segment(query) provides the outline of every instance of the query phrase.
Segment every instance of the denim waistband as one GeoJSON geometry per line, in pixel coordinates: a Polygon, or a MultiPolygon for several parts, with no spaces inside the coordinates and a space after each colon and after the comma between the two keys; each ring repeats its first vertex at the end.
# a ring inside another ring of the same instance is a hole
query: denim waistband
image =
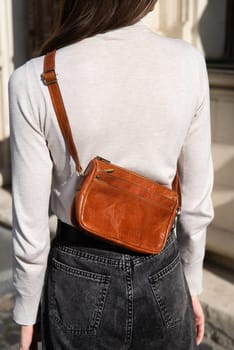
{"type": "Polygon", "coordinates": [[[87,259],[96,260],[100,262],[103,258],[103,263],[107,263],[114,264],[119,261],[125,256],[125,259],[128,255],[130,259],[139,262],[153,258],[155,255],[159,256],[166,251],[169,246],[176,240],[176,235],[174,229],[170,234],[165,245],[164,249],[158,254],[147,254],[141,253],[127,249],[117,245],[112,244],[108,242],[101,240],[95,238],[82,229],[77,229],[59,220],[54,244],[61,250],[71,255],[83,257],[87,259]]]}

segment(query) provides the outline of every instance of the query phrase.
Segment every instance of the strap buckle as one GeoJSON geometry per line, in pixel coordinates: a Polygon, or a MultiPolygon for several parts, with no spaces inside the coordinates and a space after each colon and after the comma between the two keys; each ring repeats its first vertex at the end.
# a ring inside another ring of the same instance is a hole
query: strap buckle
{"type": "Polygon", "coordinates": [[[45,71],[41,74],[41,78],[43,82],[46,86],[51,85],[57,83],[57,75],[55,71],[55,69],[50,69],[46,71],[45,71]]]}

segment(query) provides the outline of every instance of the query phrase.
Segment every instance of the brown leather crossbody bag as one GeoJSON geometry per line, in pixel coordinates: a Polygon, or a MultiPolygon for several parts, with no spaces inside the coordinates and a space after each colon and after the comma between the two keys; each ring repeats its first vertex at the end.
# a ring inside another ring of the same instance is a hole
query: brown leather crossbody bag
{"type": "Polygon", "coordinates": [[[71,155],[76,163],[76,168],[79,175],[79,187],[74,195],[74,200],[71,209],[71,220],[73,225],[77,227],[81,227],[96,237],[100,238],[129,249],[139,252],[153,254],[160,253],[164,246],[170,233],[174,226],[181,207],[181,199],[179,179],[177,172],[173,183],[172,190],[134,172],[118,166],[100,157],[96,157],[90,161],[88,166],[84,172],[81,167],[77,150],[73,138],[69,122],[58,83],[55,68],[55,60],[56,50],[45,55],[44,70],[42,77],[44,84],[48,86],[54,109],[64,138],[71,155]]]}

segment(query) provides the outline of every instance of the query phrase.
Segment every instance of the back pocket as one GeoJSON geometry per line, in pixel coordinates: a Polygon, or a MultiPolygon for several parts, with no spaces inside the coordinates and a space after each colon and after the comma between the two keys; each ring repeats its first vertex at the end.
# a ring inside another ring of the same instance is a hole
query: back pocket
{"type": "Polygon", "coordinates": [[[166,327],[169,328],[175,326],[184,319],[185,312],[187,307],[188,300],[187,287],[183,271],[182,265],[180,261],[180,257],[179,255],[167,266],[161,270],[157,273],[149,277],[149,281],[154,295],[157,303],[160,310],[163,321],[166,327]]]}
{"type": "Polygon", "coordinates": [[[96,335],[97,328],[99,327],[110,282],[110,276],[103,275],[68,266],[52,258],[53,270],[53,297],[51,301],[51,315],[66,331],[75,335],[96,335]]]}

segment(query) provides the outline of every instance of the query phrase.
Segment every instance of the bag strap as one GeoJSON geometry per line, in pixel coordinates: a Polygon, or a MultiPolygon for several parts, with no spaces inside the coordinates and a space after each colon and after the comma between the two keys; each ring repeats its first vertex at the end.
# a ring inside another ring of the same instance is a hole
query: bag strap
{"type": "MultiPolygon", "coordinates": [[[[80,162],[77,149],[73,138],[71,129],[69,121],[64,104],[60,88],[58,83],[57,76],[55,70],[55,60],[56,50],[53,50],[45,55],[44,64],[44,71],[41,77],[44,84],[48,87],[54,109],[61,130],[64,138],[66,142],[70,153],[75,162],[78,173],[82,174],[83,171],[80,162]]],[[[172,189],[177,192],[178,196],[179,204],[179,208],[181,208],[181,194],[179,177],[178,168],[172,185],[172,189]]]]}
{"type": "Polygon", "coordinates": [[[48,87],[54,109],[61,130],[64,138],[66,142],[70,153],[75,162],[78,173],[82,175],[82,169],[79,158],[78,154],[72,134],[71,128],[63,101],[61,91],[59,85],[57,81],[57,76],[55,70],[55,61],[56,49],[54,51],[47,53],[44,60],[44,71],[41,77],[44,84],[48,87]]]}

